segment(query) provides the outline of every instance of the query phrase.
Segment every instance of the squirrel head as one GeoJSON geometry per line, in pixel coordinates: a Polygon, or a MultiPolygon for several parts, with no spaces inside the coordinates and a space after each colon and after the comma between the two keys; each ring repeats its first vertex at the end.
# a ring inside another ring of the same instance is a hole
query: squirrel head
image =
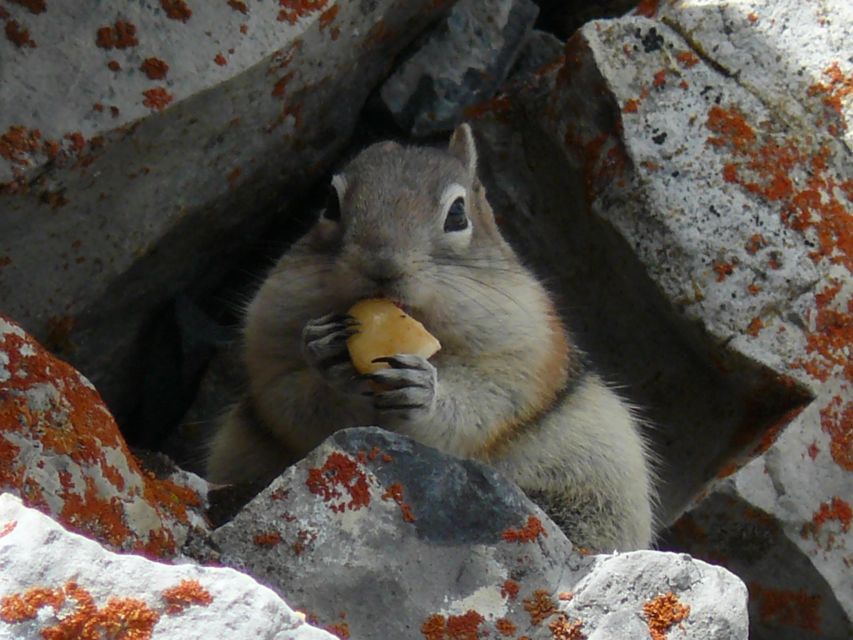
{"type": "Polygon", "coordinates": [[[344,276],[354,295],[360,297],[386,297],[413,308],[431,304],[437,295],[436,285],[445,275],[449,286],[465,289],[459,279],[463,271],[480,273],[491,264],[499,267],[515,257],[498,232],[492,211],[485,197],[485,191],[477,176],[477,152],[470,127],[463,123],[453,134],[447,148],[409,147],[388,141],[375,144],[364,150],[331,179],[326,206],[310,237],[311,249],[328,255],[334,262],[339,275],[344,276]]]}

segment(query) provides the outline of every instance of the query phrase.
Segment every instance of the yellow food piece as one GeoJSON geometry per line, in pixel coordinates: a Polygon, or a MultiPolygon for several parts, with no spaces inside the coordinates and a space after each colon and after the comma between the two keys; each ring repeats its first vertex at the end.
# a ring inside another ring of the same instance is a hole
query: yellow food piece
{"type": "Polygon", "coordinates": [[[359,332],[348,339],[347,345],[352,362],[357,371],[363,374],[371,373],[390,366],[383,362],[377,363],[371,362],[376,358],[404,354],[413,354],[428,358],[435,354],[441,347],[439,341],[426,330],[422,324],[407,314],[388,299],[365,299],[356,304],[347,312],[360,322],[359,332]]]}

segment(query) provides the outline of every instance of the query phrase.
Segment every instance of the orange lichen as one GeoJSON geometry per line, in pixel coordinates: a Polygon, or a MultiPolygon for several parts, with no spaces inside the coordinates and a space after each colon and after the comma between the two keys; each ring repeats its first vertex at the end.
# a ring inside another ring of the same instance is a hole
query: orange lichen
{"type": "Polygon", "coordinates": [[[381,457],[382,462],[386,463],[390,463],[393,462],[393,457],[386,453],[383,453],[381,457]]]}
{"type": "Polygon", "coordinates": [[[193,605],[207,606],[212,603],[213,598],[209,592],[202,586],[198,580],[192,579],[185,579],[174,587],[164,590],[161,595],[161,598],[166,605],[166,612],[172,614],[181,612],[193,605]]]}
{"type": "Polygon", "coordinates": [[[727,276],[731,275],[734,269],[734,265],[723,261],[715,260],[712,265],[713,271],[717,274],[716,281],[721,282],[725,280],[727,276]]]}
{"type": "Polygon", "coordinates": [[[421,625],[421,632],[427,640],[443,640],[446,636],[446,621],[444,616],[437,614],[433,614],[421,625]]]}
{"type": "Polygon", "coordinates": [[[355,510],[368,506],[370,499],[369,488],[366,475],[358,467],[358,463],[347,455],[339,452],[332,452],[322,467],[309,469],[306,484],[311,493],[319,495],[325,503],[338,501],[328,506],[332,511],[342,512],[346,509],[355,510]],[[346,492],[350,499],[346,502],[338,500],[344,497],[342,491],[346,492]]]}
{"type": "Polygon", "coordinates": [[[17,521],[13,520],[5,524],[0,530],[0,539],[11,533],[15,529],[17,525],[17,521]]]}
{"type": "Polygon", "coordinates": [[[667,73],[666,69],[661,69],[654,74],[653,82],[653,86],[659,88],[664,86],[666,82],[666,73],[667,73]]]}
{"type": "Polygon", "coordinates": [[[275,531],[270,532],[260,533],[254,535],[253,540],[254,544],[261,547],[271,548],[281,543],[282,539],[281,535],[275,531]]]}
{"type": "Polygon", "coordinates": [[[501,588],[501,596],[508,599],[513,600],[517,598],[520,588],[519,583],[510,579],[506,579],[501,588]]]}
{"type": "Polygon", "coordinates": [[[718,147],[729,145],[738,151],[744,150],[755,141],[755,133],[751,126],[747,123],[741,114],[733,110],[726,110],[716,105],[710,108],[706,125],[711,131],[717,134],[708,138],[708,143],[718,147]]]}
{"type": "Polygon", "coordinates": [[[750,597],[750,601],[756,603],[759,617],[762,622],[797,628],[805,631],[820,632],[820,614],[821,596],[809,594],[802,590],[797,591],[777,589],[766,587],[752,581],[748,586],[750,597]]]}
{"type": "Polygon", "coordinates": [[[815,460],[820,450],[817,445],[818,444],[814,441],[807,447],[807,453],[811,460],[815,460]]]}
{"type": "Polygon", "coordinates": [[[540,535],[547,538],[547,532],[539,519],[534,516],[530,515],[524,527],[517,529],[509,528],[502,532],[502,537],[503,541],[520,543],[527,542],[534,542],[540,535]]]}
{"type": "Polygon", "coordinates": [[[161,0],[161,5],[168,17],[174,20],[179,20],[185,23],[188,21],[192,14],[192,12],[185,0],[161,0]]]}
{"type": "Polygon", "coordinates": [[[148,640],[161,616],[141,600],[130,598],[110,598],[102,608],[97,607],[91,594],[72,581],[59,589],[33,588],[22,594],[14,594],[3,599],[0,609],[0,618],[10,624],[30,620],[36,617],[38,609],[49,606],[53,608],[55,614],[70,598],[76,602],[73,610],[66,614],[55,624],[42,628],[39,635],[46,640],[101,640],[105,638],[112,640],[148,640]]]}
{"type": "Polygon", "coordinates": [[[15,20],[8,20],[5,25],[4,31],[8,40],[9,40],[19,48],[27,47],[34,48],[37,46],[35,41],[31,38],[28,30],[15,20]]]}
{"type": "Polygon", "coordinates": [[[41,587],[33,587],[22,593],[4,597],[0,602],[0,620],[10,624],[15,624],[36,618],[38,609],[48,606],[57,611],[62,607],[65,601],[65,595],[62,589],[53,589],[41,587]]]}
{"type": "Polygon", "coordinates": [[[523,600],[523,606],[530,617],[531,624],[535,625],[539,625],[546,619],[557,612],[557,607],[547,590],[535,590],[531,596],[523,600]]]}
{"type": "Polygon", "coordinates": [[[699,63],[699,59],[693,52],[689,51],[682,51],[676,55],[676,59],[682,67],[686,68],[690,68],[694,66],[699,63]]]}
{"type": "Polygon", "coordinates": [[[17,4],[26,8],[33,14],[36,15],[46,11],[46,0],[10,0],[12,3],[17,4]]]}
{"type": "Polygon", "coordinates": [[[551,621],[548,625],[554,640],[585,640],[586,636],[581,630],[583,626],[582,622],[578,620],[570,622],[567,616],[561,613],[555,620],[551,621]]]}
{"type": "Polygon", "coordinates": [[[217,65],[222,66],[228,65],[227,64],[227,59],[223,56],[221,52],[214,57],[214,61],[217,65]]]}
{"type": "Polygon", "coordinates": [[[348,623],[344,621],[336,623],[334,623],[323,627],[325,631],[333,635],[341,640],[348,640],[350,637],[350,631],[348,623]]]}
{"type": "Polygon", "coordinates": [[[747,328],[747,334],[753,337],[756,337],[765,325],[760,317],[756,317],[752,319],[747,328]]]}
{"type": "Polygon", "coordinates": [[[571,601],[574,597],[574,593],[572,592],[560,592],[558,595],[558,600],[563,601],[571,601]]]}
{"type": "Polygon", "coordinates": [[[404,502],[403,495],[403,488],[399,481],[391,484],[383,495],[381,496],[383,500],[394,500],[400,508],[402,514],[403,520],[410,523],[416,520],[411,511],[410,505],[404,502]]]}
{"type": "Polygon", "coordinates": [[[478,640],[481,636],[478,627],[485,621],[484,617],[474,610],[468,610],[465,614],[445,616],[435,614],[429,617],[421,626],[421,632],[427,640],[478,640]]]}
{"type": "Polygon", "coordinates": [[[625,113],[635,113],[638,111],[639,103],[638,99],[629,99],[623,107],[622,111],[625,113]]]}
{"type": "Polygon", "coordinates": [[[37,129],[29,129],[20,125],[15,125],[8,128],[6,132],[0,135],[0,157],[1,157],[15,164],[25,166],[30,164],[27,156],[38,151],[40,147],[41,132],[37,129]]]}
{"type": "Polygon", "coordinates": [[[294,72],[289,72],[279,79],[274,86],[271,95],[274,97],[284,97],[287,85],[294,76],[294,72]]]}
{"type": "Polygon", "coordinates": [[[834,62],[822,72],[827,81],[812,84],[807,91],[807,95],[811,97],[820,96],[822,105],[825,111],[825,119],[827,123],[827,131],[833,136],[838,135],[842,132],[847,130],[848,126],[844,118],[843,109],[843,101],[853,94],[853,73],[850,73],[845,77],[837,62],[834,62]]]}
{"type": "Polygon", "coordinates": [[[162,60],[155,57],[149,57],[144,60],[140,66],[140,69],[146,74],[149,79],[156,80],[162,79],[166,76],[170,66],[162,60]]]}
{"type": "Polygon", "coordinates": [[[165,88],[161,87],[156,87],[142,92],[145,97],[143,103],[145,106],[157,111],[162,110],[173,100],[173,96],[167,92],[165,88]]]}
{"type": "Polygon", "coordinates": [[[825,381],[836,368],[840,368],[847,380],[853,380],[853,363],[846,353],[846,348],[853,340],[853,315],[850,301],[847,312],[837,304],[833,304],[841,287],[840,282],[831,283],[824,289],[815,294],[815,331],[808,333],[806,352],[812,357],[794,362],[790,366],[803,369],[814,378],[825,381]]]}
{"type": "Polygon", "coordinates": [[[495,623],[496,630],[503,636],[512,636],[516,634],[517,628],[515,624],[511,620],[507,618],[498,618],[495,623]]]}
{"type": "Polygon", "coordinates": [[[136,37],[136,26],[129,22],[120,20],[115,22],[114,27],[106,26],[99,28],[96,34],[96,45],[101,48],[109,50],[114,48],[119,49],[123,49],[136,46],[140,43],[136,37]]]}
{"type": "Polygon", "coordinates": [[[329,0],[279,0],[279,5],[282,7],[279,12],[277,18],[278,21],[285,21],[290,24],[294,24],[300,19],[315,12],[322,10],[326,5],[329,0]]]}
{"type": "Polygon", "coordinates": [[[834,396],[820,411],[821,429],[830,436],[830,454],[834,461],[845,470],[853,472],[853,402],[849,399],[842,400],[842,396],[834,396]]]}
{"type": "Polygon", "coordinates": [[[643,611],[652,640],[665,640],[667,633],[672,626],[681,622],[687,618],[690,611],[690,607],[679,602],[678,598],[672,592],[665,594],[659,595],[643,604],[643,611]]]}
{"type": "Polygon", "coordinates": [[[811,521],[803,526],[801,532],[802,537],[806,538],[810,536],[816,539],[823,527],[830,521],[837,521],[840,525],[841,532],[845,533],[849,531],[853,520],[853,511],[849,503],[835,495],[830,501],[823,502],[813,516],[811,521]]]}
{"type": "Polygon", "coordinates": [[[746,16],[748,21],[753,24],[757,22],[758,20],[758,16],[755,12],[751,12],[746,16]]]}
{"type": "Polygon", "coordinates": [[[338,4],[336,4],[331,7],[322,13],[319,19],[319,27],[322,32],[330,24],[331,24],[337,16],[340,8],[338,4]]]}
{"type": "Polygon", "coordinates": [[[234,10],[239,12],[243,14],[248,14],[248,8],[246,4],[241,0],[227,0],[227,4],[234,10]]]}
{"type": "Polygon", "coordinates": [[[653,18],[657,13],[660,0],[641,0],[636,7],[634,11],[635,15],[643,16],[649,18],[653,18]]]}
{"type": "Polygon", "coordinates": [[[754,255],[761,249],[766,247],[768,243],[764,237],[760,233],[756,233],[751,236],[748,241],[746,245],[746,250],[750,255],[754,255]]]}
{"type": "Polygon", "coordinates": [[[110,70],[115,72],[121,70],[121,66],[119,62],[115,60],[110,60],[107,64],[107,65],[110,70]]]}

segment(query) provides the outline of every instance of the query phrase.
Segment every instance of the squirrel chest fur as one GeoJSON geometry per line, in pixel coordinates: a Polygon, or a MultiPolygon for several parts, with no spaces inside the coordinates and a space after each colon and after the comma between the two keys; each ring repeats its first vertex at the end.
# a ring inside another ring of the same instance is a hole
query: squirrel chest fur
{"type": "Polygon", "coordinates": [[[456,456],[478,459],[496,468],[519,485],[554,518],[576,545],[604,551],[647,548],[652,537],[651,480],[647,451],[635,416],[621,399],[582,363],[546,290],[522,264],[500,234],[476,171],[476,151],[470,129],[463,124],[454,134],[447,150],[401,146],[387,141],[367,148],[333,179],[328,204],[316,225],[279,260],[249,306],[245,329],[245,359],[250,384],[242,401],[227,415],[213,441],[207,475],[216,483],[271,479],[340,428],[377,424],[456,456]],[[442,349],[430,360],[407,353],[387,358],[389,367],[367,377],[356,374],[345,344],[359,326],[346,312],[356,301],[373,297],[392,298],[439,339],[442,349]]]}

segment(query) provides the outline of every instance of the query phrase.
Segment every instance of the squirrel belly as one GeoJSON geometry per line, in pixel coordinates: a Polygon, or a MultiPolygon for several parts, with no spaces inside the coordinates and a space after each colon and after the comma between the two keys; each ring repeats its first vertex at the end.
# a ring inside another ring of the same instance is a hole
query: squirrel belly
{"type": "Polygon", "coordinates": [[[318,223],[279,260],[249,306],[244,333],[249,388],[241,402],[225,416],[212,442],[207,476],[213,482],[269,481],[340,428],[377,424],[447,453],[491,464],[518,485],[562,527],[575,545],[603,552],[644,548],[651,544],[653,491],[650,457],[639,423],[629,406],[584,364],[543,286],[522,264],[500,234],[476,171],[476,151],[470,129],[463,124],[454,134],[447,150],[382,143],[367,148],[333,178],[330,198],[318,223]],[[397,301],[438,339],[443,348],[430,359],[405,353],[388,358],[389,367],[364,378],[353,369],[345,341],[358,330],[356,321],[345,313],[357,300],[381,296],[397,301]]]}

